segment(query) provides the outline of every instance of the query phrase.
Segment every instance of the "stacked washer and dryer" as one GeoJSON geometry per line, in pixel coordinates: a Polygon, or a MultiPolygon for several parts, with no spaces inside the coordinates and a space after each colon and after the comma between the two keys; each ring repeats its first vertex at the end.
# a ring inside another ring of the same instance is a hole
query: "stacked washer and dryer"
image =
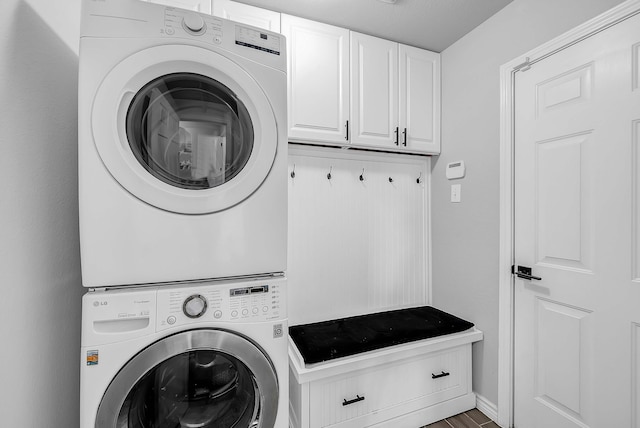
{"type": "Polygon", "coordinates": [[[286,287],[287,197],[286,170],[286,60],[284,39],[278,34],[193,12],[134,0],[84,0],[82,9],[79,82],[79,197],[82,277],[88,290],[83,299],[80,428],[188,428],[284,428],[288,426],[288,376],[286,287]]]}

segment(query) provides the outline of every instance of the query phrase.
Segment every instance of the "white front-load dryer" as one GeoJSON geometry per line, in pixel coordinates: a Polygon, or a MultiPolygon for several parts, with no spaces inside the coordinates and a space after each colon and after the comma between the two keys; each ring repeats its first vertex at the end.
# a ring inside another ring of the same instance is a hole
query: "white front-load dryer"
{"type": "Polygon", "coordinates": [[[288,428],[288,370],[286,300],[284,296],[286,281],[283,277],[242,281],[174,286],[129,287],[88,292],[83,299],[80,428],[149,428],[154,427],[177,428],[288,428]]]}
{"type": "Polygon", "coordinates": [[[286,58],[284,36],[208,15],[135,0],[83,1],[79,67],[79,189],[80,237],[83,284],[89,288],[258,275],[286,270],[287,210],[286,160],[286,58]]]}

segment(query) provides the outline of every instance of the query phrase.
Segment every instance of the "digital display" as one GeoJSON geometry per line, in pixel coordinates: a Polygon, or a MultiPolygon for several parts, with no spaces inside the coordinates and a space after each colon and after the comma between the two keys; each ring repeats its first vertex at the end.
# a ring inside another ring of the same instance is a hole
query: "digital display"
{"type": "Polygon", "coordinates": [[[280,55],[281,46],[280,48],[281,38],[277,35],[268,33],[264,33],[252,28],[238,25],[236,27],[236,37],[235,42],[236,44],[265,52],[276,55],[280,55]]]}
{"type": "Polygon", "coordinates": [[[258,286],[239,288],[230,290],[230,296],[232,297],[239,296],[243,296],[251,294],[268,293],[269,289],[269,285],[261,285],[263,286],[258,286]]]}

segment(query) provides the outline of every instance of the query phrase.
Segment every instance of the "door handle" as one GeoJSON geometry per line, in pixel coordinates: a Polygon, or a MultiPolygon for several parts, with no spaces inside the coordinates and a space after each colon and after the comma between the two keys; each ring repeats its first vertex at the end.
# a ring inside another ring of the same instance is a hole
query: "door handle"
{"type": "Polygon", "coordinates": [[[344,399],[343,400],[342,405],[345,406],[359,402],[365,400],[365,397],[363,396],[359,396],[357,393],[356,398],[350,400],[344,399]]]}
{"type": "Polygon", "coordinates": [[[532,275],[532,270],[530,267],[522,266],[518,266],[517,271],[515,270],[515,266],[512,266],[512,274],[514,274],[520,278],[522,279],[531,280],[538,280],[538,281],[542,280],[542,278],[537,276],[532,275]]]}
{"type": "Polygon", "coordinates": [[[395,140],[394,142],[397,147],[399,144],[399,127],[396,127],[394,132],[395,134],[395,140]]]}
{"type": "Polygon", "coordinates": [[[451,374],[448,372],[443,371],[439,374],[436,374],[432,373],[432,379],[436,379],[448,376],[451,374]]]}
{"type": "Polygon", "coordinates": [[[404,128],[403,133],[403,144],[406,148],[407,144],[407,128],[404,128]]]}
{"type": "Polygon", "coordinates": [[[345,124],[345,140],[349,141],[349,121],[347,120],[345,124]]]}

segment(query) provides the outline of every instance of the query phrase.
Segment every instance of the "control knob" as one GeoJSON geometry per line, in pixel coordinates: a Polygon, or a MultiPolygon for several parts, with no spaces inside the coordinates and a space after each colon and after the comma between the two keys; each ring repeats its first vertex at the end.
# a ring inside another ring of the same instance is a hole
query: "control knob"
{"type": "Polygon", "coordinates": [[[194,294],[185,299],[183,306],[183,311],[186,316],[190,318],[197,318],[201,316],[206,312],[207,306],[207,301],[203,296],[198,294],[194,294]]]}
{"type": "Polygon", "coordinates": [[[190,32],[197,34],[203,32],[205,26],[205,22],[203,18],[199,15],[194,13],[189,13],[184,16],[183,21],[183,26],[190,32]]]}

